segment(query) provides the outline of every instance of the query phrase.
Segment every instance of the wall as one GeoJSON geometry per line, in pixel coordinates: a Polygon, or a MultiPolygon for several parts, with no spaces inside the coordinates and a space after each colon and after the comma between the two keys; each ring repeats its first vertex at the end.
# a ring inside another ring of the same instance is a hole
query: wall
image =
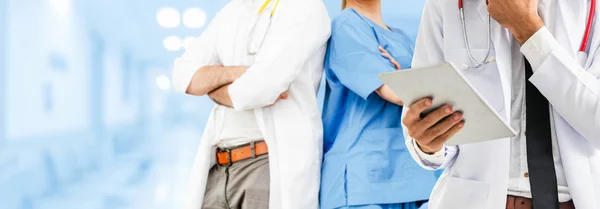
{"type": "Polygon", "coordinates": [[[69,1],[57,1],[35,0],[30,1],[8,0],[9,5],[8,16],[8,55],[8,96],[7,100],[8,108],[8,126],[7,133],[9,140],[16,140],[44,135],[46,136],[89,129],[89,87],[88,82],[89,70],[88,43],[80,20],[69,5],[48,5],[52,2],[71,2],[69,1]]]}
{"type": "Polygon", "coordinates": [[[105,63],[104,74],[104,98],[105,114],[103,120],[105,124],[108,128],[121,126],[125,124],[129,124],[134,122],[138,116],[139,95],[137,91],[140,76],[136,75],[140,72],[135,67],[135,63],[132,54],[128,50],[108,45],[108,54],[106,54],[104,62],[105,63]]]}
{"type": "Polygon", "coordinates": [[[5,58],[6,48],[6,36],[5,38],[6,30],[6,24],[7,18],[6,12],[7,7],[6,0],[0,0],[0,148],[5,141],[5,137],[6,133],[5,129],[6,127],[6,113],[5,103],[6,91],[6,68],[7,66],[5,58]]]}

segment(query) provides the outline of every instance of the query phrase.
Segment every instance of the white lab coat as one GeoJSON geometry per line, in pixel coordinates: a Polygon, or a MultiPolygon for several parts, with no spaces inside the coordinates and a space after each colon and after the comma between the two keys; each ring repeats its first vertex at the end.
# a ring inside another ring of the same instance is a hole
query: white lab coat
{"type": "MultiPolygon", "coordinates": [[[[600,209],[600,95],[600,56],[597,52],[600,48],[600,35],[593,36],[589,46],[590,57],[579,65],[576,56],[584,32],[589,2],[582,0],[557,0],[556,13],[555,33],[547,39],[547,43],[555,42],[559,45],[546,57],[539,57],[541,63],[530,80],[551,103],[559,149],[569,189],[577,209],[600,209]]],[[[434,209],[504,209],[506,201],[510,152],[510,139],[506,138],[492,141],[449,147],[441,168],[447,168],[438,181],[431,195],[429,208],[434,209]]],[[[456,0],[427,0],[416,45],[413,66],[422,66],[448,61],[458,65],[471,64],[464,44],[459,12],[456,0]]],[[[498,113],[507,120],[511,111],[511,55],[519,50],[511,47],[514,40],[510,32],[492,19],[492,54],[497,62],[481,69],[462,70],[463,75],[472,83],[498,113]]],[[[465,0],[465,15],[470,43],[475,57],[480,59],[485,56],[487,32],[487,9],[485,1],[465,0]]],[[[406,137],[412,155],[424,168],[435,169],[421,159],[417,153],[412,138],[406,137]]],[[[593,33],[600,33],[600,27],[593,27],[593,33]]]]}
{"type": "MultiPolygon", "coordinates": [[[[281,0],[272,19],[272,23],[261,49],[257,55],[251,56],[247,54],[248,32],[253,22],[248,20],[254,17],[264,0],[233,0],[218,13],[206,30],[190,48],[174,63],[173,80],[176,91],[184,92],[196,70],[202,66],[221,64],[225,66],[251,66],[246,72],[229,87],[229,93],[235,110],[254,110],[261,131],[269,148],[270,182],[270,209],[317,209],[319,189],[322,152],[322,125],[316,97],[319,83],[322,76],[324,54],[330,33],[330,20],[322,0],[281,0]],[[278,102],[271,106],[286,89],[290,98],[278,102]],[[255,6],[250,14],[248,7],[249,1],[255,6]]],[[[204,132],[191,174],[189,184],[188,199],[185,209],[201,209],[209,170],[215,163],[215,147],[212,142],[215,136],[214,117],[219,117],[211,114],[204,132]]],[[[269,15],[270,11],[262,14],[269,15]]]]}

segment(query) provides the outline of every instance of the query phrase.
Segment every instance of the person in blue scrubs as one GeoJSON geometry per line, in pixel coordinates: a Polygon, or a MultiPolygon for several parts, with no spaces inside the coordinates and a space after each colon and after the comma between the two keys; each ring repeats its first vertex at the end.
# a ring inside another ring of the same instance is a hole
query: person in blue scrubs
{"type": "Polygon", "coordinates": [[[381,73],[410,68],[413,51],[413,42],[402,30],[389,27],[382,22],[380,0],[348,0],[346,7],[332,22],[332,36],[329,42],[325,63],[325,70],[327,82],[323,114],[324,130],[324,152],[320,196],[321,209],[416,209],[425,204],[438,177],[434,172],[422,169],[411,157],[405,145],[401,125],[402,101],[377,77],[381,73]]]}

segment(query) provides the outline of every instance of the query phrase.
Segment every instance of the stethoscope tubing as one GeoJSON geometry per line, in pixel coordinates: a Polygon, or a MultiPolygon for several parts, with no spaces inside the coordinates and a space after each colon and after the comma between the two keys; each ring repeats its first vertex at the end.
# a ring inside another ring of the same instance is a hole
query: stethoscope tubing
{"type": "MultiPolygon", "coordinates": [[[[489,14],[488,17],[488,47],[486,56],[483,62],[476,60],[473,56],[468,42],[466,26],[464,12],[464,7],[463,0],[458,0],[458,8],[460,12],[460,15],[463,32],[463,36],[466,48],[467,48],[467,52],[471,60],[480,65],[484,64],[488,58],[490,53],[491,44],[490,39],[491,41],[490,33],[491,35],[491,22],[489,14]]],[[[596,0],[591,0],[589,12],[586,24],[586,28],[584,34],[581,45],[580,44],[579,52],[586,52],[591,32],[591,30],[594,20],[595,16],[596,0]]],[[[488,0],[486,0],[486,4],[490,4],[488,0]]]]}

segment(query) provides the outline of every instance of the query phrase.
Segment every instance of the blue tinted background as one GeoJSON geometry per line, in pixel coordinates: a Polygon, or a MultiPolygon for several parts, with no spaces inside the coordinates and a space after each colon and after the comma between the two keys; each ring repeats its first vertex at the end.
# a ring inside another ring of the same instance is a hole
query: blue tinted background
{"type": "MultiPolygon", "coordinates": [[[[189,29],[182,25],[173,29],[161,28],[157,22],[156,13],[159,8],[172,7],[182,11],[190,7],[202,8],[206,13],[207,22],[228,1],[219,0],[0,0],[0,209],[60,209],[179,208],[197,144],[212,104],[209,99],[175,94],[167,87],[172,60],[183,51],[166,51],[162,40],[167,36],[187,37],[199,35],[204,28],[189,29]]],[[[424,0],[384,0],[384,17],[389,25],[404,29],[415,37],[424,0]]],[[[332,17],[340,10],[340,2],[336,0],[325,0],[332,17]]]]}

